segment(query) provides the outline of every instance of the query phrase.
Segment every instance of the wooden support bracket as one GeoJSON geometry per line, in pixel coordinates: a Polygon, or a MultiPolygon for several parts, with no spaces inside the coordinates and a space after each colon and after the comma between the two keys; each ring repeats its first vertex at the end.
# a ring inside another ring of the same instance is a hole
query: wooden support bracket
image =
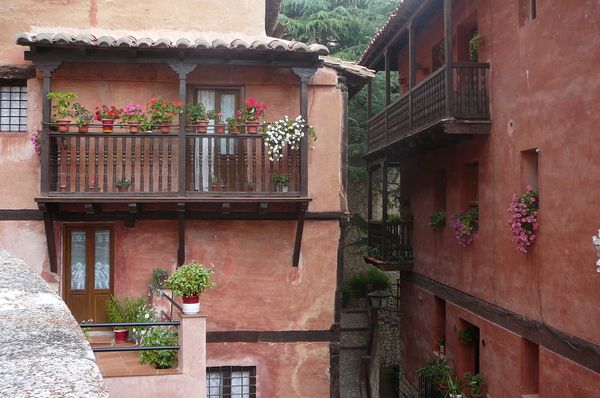
{"type": "Polygon", "coordinates": [[[260,203],[259,210],[259,214],[263,215],[266,214],[267,214],[268,208],[268,203],[264,202],[262,203],[260,203]]]}
{"type": "Polygon", "coordinates": [[[41,202],[37,204],[39,208],[43,213],[43,217],[47,242],[48,252],[50,267],[50,272],[57,273],[58,265],[57,267],[58,261],[56,247],[56,238],[54,233],[53,218],[53,213],[55,210],[55,205],[41,202]]]}
{"type": "Polygon", "coordinates": [[[299,210],[295,242],[293,256],[293,264],[292,262],[293,267],[299,267],[299,261],[303,232],[304,224],[306,213],[308,209],[308,204],[307,202],[299,204],[299,210]]]}
{"type": "Polygon", "coordinates": [[[140,212],[142,209],[142,204],[140,203],[129,203],[128,205],[130,213],[136,214],[140,212]]]}
{"type": "Polygon", "coordinates": [[[221,210],[222,214],[230,214],[230,212],[231,204],[229,202],[225,202],[223,203],[222,204],[222,208],[221,210]]]}
{"type": "Polygon", "coordinates": [[[185,203],[178,203],[178,236],[179,240],[178,245],[178,267],[182,266],[185,262],[185,207],[185,203]]]}
{"type": "Polygon", "coordinates": [[[100,203],[85,203],[84,206],[86,214],[94,214],[101,213],[102,211],[102,204],[100,203]]]}

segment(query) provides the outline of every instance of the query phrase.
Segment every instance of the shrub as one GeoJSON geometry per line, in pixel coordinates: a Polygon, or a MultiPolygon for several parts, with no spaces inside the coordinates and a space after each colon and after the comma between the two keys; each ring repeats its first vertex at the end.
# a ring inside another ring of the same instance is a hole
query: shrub
{"type": "MultiPolygon", "coordinates": [[[[140,340],[139,345],[142,347],[151,347],[174,346],[178,345],[178,338],[177,333],[167,326],[156,326],[146,330],[140,331],[140,340]]],[[[149,364],[158,369],[166,369],[171,367],[176,361],[178,352],[175,350],[168,349],[166,350],[144,350],[140,351],[139,364],[149,364]]]]}

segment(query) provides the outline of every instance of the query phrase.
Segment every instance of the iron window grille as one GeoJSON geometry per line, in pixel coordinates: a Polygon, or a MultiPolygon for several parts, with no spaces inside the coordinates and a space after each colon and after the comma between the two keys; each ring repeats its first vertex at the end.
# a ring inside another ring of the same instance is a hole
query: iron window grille
{"type": "Polygon", "coordinates": [[[4,83],[0,84],[0,131],[4,132],[13,131],[27,131],[27,87],[26,83],[18,82],[14,82],[10,83],[4,83]]]}
{"type": "Polygon", "coordinates": [[[256,367],[223,366],[221,367],[208,367],[206,373],[207,398],[256,398],[256,367]]]}

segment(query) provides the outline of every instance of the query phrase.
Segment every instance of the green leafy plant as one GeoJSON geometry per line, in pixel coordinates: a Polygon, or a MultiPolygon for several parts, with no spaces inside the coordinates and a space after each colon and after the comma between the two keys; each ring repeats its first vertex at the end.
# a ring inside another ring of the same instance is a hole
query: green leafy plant
{"type": "Polygon", "coordinates": [[[352,275],[347,282],[348,291],[351,298],[365,298],[367,294],[373,291],[380,290],[384,291],[389,290],[390,279],[388,275],[377,268],[373,267],[367,272],[359,272],[352,275]]]}
{"type": "Polygon", "coordinates": [[[399,214],[390,214],[389,216],[388,214],[387,222],[390,223],[399,223],[402,219],[401,215],[399,214]]]}
{"type": "Polygon", "coordinates": [[[429,224],[432,229],[434,230],[438,230],[444,227],[445,227],[447,214],[445,210],[441,209],[430,216],[429,220],[429,224]]]}
{"type": "Polygon", "coordinates": [[[279,185],[288,186],[289,184],[289,176],[286,174],[274,174],[273,177],[273,181],[274,185],[279,185]]]}
{"type": "Polygon", "coordinates": [[[468,345],[472,344],[476,341],[478,341],[478,333],[476,328],[474,328],[470,327],[470,328],[460,330],[458,334],[459,341],[463,344],[468,345]]]}
{"type": "MultiPolygon", "coordinates": [[[[110,323],[130,323],[139,304],[135,298],[129,295],[125,294],[121,300],[111,294],[111,298],[105,302],[105,309],[110,323]]],[[[127,327],[115,327],[114,330],[123,330],[127,327]]]]}
{"type": "Polygon", "coordinates": [[[168,278],[168,271],[161,269],[154,269],[152,273],[151,281],[149,285],[149,286],[156,291],[157,291],[163,288],[168,278]]]}
{"type": "Polygon", "coordinates": [[[172,274],[167,280],[165,284],[168,288],[172,289],[175,295],[184,297],[199,296],[205,289],[212,289],[215,285],[215,283],[210,281],[211,276],[214,272],[212,269],[206,268],[201,264],[192,261],[191,263],[183,265],[172,274]]]}
{"type": "MultiPolygon", "coordinates": [[[[178,343],[178,337],[176,332],[169,327],[163,326],[154,326],[147,330],[140,331],[139,347],[153,347],[176,346],[178,343]]],[[[173,349],[169,349],[165,350],[141,350],[139,356],[139,364],[149,364],[158,369],[168,369],[176,362],[178,351],[173,349]]]]}
{"type": "Polygon", "coordinates": [[[214,120],[215,123],[221,123],[221,118],[223,115],[223,114],[214,110],[208,110],[210,111],[206,111],[206,116],[207,120],[214,120]]]}
{"type": "Polygon", "coordinates": [[[85,106],[79,103],[74,103],[72,106],[72,111],[71,115],[75,120],[79,127],[86,126],[90,124],[94,119],[94,113],[86,108],[85,106]]]}
{"type": "Polygon", "coordinates": [[[438,50],[437,59],[440,60],[445,59],[445,43],[443,38],[438,44],[438,50]]]}
{"type": "Polygon", "coordinates": [[[448,370],[444,378],[445,383],[448,388],[448,394],[455,396],[461,394],[468,387],[464,383],[461,378],[457,376],[454,378],[452,378],[448,370]]]}
{"type": "Polygon", "coordinates": [[[465,372],[464,377],[467,382],[467,386],[471,387],[470,388],[471,396],[482,396],[482,387],[487,384],[486,380],[482,375],[478,373],[474,375],[470,372],[465,372]]]}
{"type": "Polygon", "coordinates": [[[127,179],[121,180],[123,179],[118,179],[115,184],[117,188],[129,188],[131,185],[131,181],[127,179]]]}
{"type": "Polygon", "coordinates": [[[228,131],[232,131],[238,129],[244,125],[243,120],[236,116],[233,116],[228,118],[227,117],[226,122],[228,131]]]}
{"type": "Polygon", "coordinates": [[[434,380],[436,379],[443,378],[452,369],[449,364],[449,358],[428,358],[428,362],[424,367],[417,370],[417,373],[421,376],[429,377],[434,380]]]}
{"type": "Polygon", "coordinates": [[[478,32],[474,32],[473,36],[472,37],[469,41],[469,57],[471,62],[476,62],[478,61],[479,51],[480,46],[483,44],[483,38],[478,32]]]}
{"type": "Polygon", "coordinates": [[[189,103],[187,106],[187,114],[189,117],[192,124],[195,124],[199,122],[208,120],[205,107],[201,101],[196,104],[189,103]]]}
{"type": "Polygon", "coordinates": [[[62,93],[51,92],[47,94],[47,98],[50,99],[56,100],[57,102],[52,108],[54,111],[53,117],[57,119],[70,119],[72,115],[70,100],[77,98],[76,94],[72,92],[62,93]]]}

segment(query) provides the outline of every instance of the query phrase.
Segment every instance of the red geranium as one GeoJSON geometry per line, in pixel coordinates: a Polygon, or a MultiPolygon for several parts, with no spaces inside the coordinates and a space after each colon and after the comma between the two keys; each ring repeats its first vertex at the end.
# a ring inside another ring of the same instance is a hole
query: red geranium
{"type": "Polygon", "coordinates": [[[104,120],[115,120],[121,118],[121,111],[114,106],[109,107],[105,105],[95,107],[95,111],[94,119],[99,121],[104,120]]]}
{"type": "Polygon", "coordinates": [[[264,116],[264,112],[267,107],[265,104],[258,102],[255,98],[251,98],[247,100],[245,99],[243,100],[244,104],[240,108],[241,115],[245,120],[250,121],[255,121],[264,116]]]}

